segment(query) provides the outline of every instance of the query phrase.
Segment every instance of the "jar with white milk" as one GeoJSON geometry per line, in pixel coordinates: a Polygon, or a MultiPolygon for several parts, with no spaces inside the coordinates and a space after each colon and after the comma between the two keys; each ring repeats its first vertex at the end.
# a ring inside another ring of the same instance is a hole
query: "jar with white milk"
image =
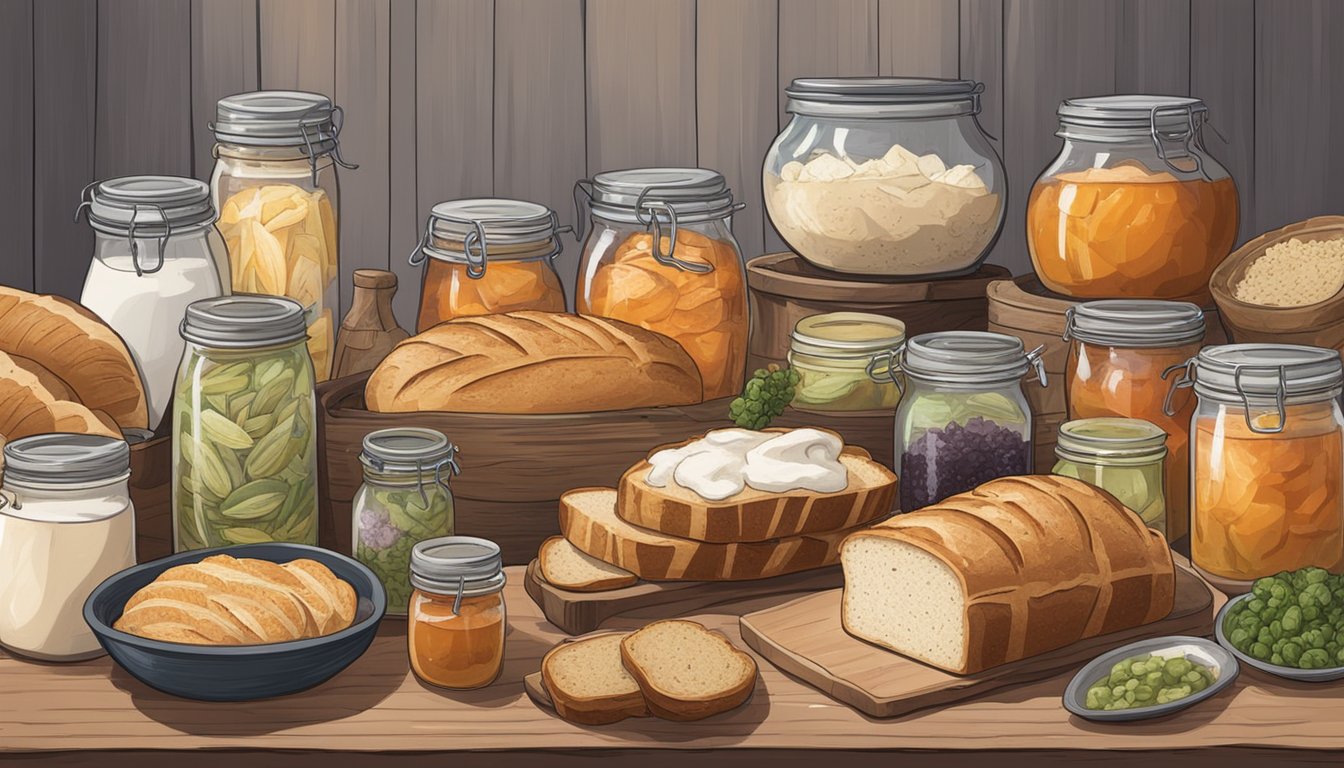
{"type": "Polygon", "coordinates": [[[177,331],[189,303],[230,293],[225,243],[214,225],[217,217],[208,185],[195,179],[167,176],[134,176],[106,180],[87,187],[81,206],[96,234],[94,254],[80,300],[124,339],[136,363],[146,391],[150,429],[156,429],[166,412],[185,344],[177,331]]]}
{"type": "Polygon", "coordinates": [[[103,655],[103,650],[83,619],[83,606],[90,593],[105,579],[135,564],[133,507],[129,495],[129,448],[126,442],[98,435],[44,434],[9,442],[4,448],[5,470],[0,492],[0,645],[16,654],[46,661],[76,661],[103,655]]]}

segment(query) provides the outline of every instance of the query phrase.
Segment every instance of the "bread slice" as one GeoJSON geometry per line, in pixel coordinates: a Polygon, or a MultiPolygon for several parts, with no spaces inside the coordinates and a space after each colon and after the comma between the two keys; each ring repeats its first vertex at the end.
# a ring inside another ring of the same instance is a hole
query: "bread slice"
{"type": "Polygon", "coordinates": [[[600,725],[612,723],[631,717],[646,717],[649,711],[639,685],[623,665],[621,644],[627,633],[610,633],[559,644],[543,657],[541,671],[544,683],[557,713],[566,720],[587,725],[600,725]]]}
{"type": "Polygon", "coordinates": [[[591,487],[570,490],[560,498],[559,521],[561,532],[575,547],[591,556],[631,572],[642,579],[711,581],[760,579],[823,567],[838,562],[838,546],[845,537],[859,528],[746,543],[707,543],[667,535],[627,523],[616,515],[617,493],[616,489],[591,487]]]}
{"type": "Polygon", "coordinates": [[[703,719],[738,707],[751,695],[758,673],[756,664],[751,656],[733,646],[726,637],[695,622],[683,620],[666,620],[652,623],[621,640],[621,654],[625,667],[637,682],[652,713],[665,719],[687,721],[703,719]]]}
{"type": "MultiPolygon", "coordinates": [[[[662,488],[648,485],[645,481],[651,466],[647,461],[640,461],[624,474],[620,481],[617,514],[631,524],[683,538],[716,543],[753,542],[856,527],[887,517],[893,510],[897,478],[888,468],[872,460],[862,448],[847,445],[838,459],[848,472],[848,486],[841,492],[820,494],[807,491],[769,493],[750,488],[721,501],[707,501],[693,491],[673,482],[662,488]]],[[[685,446],[690,440],[673,445],[663,446],[654,451],[685,446]]]]}
{"type": "Polygon", "coordinates": [[[539,549],[539,562],[542,578],[553,586],[570,591],[591,592],[615,589],[635,584],[639,580],[634,574],[586,554],[563,537],[555,536],[547,539],[539,549]]]}

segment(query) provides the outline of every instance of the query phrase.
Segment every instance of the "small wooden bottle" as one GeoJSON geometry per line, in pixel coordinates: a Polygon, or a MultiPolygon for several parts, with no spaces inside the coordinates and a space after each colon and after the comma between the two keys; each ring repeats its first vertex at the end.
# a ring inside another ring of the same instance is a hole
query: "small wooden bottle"
{"type": "Polygon", "coordinates": [[[354,292],[352,304],[342,323],[336,346],[333,377],[338,378],[374,369],[399,341],[408,338],[409,334],[396,324],[391,302],[397,290],[397,275],[386,270],[360,269],[353,273],[354,292]]]}

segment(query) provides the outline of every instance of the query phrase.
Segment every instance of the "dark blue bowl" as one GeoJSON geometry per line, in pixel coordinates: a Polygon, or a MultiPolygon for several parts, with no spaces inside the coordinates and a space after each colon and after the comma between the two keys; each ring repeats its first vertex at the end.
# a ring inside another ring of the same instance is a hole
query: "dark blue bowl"
{"type": "Polygon", "coordinates": [[[378,578],[364,565],[348,557],[316,547],[283,543],[264,543],[192,551],[166,557],[121,571],[97,586],[84,605],[84,618],[108,654],[134,677],[157,690],[186,698],[211,701],[243,701],[291,694],[319,685],[346,668],[369,648],[386,607],[386,594],[378,578]],[[173,566],[194,563],[217,553],[284,563],[301,557],[316,560],[353,586],[358,598],[355,620],[349,628],[323,637],[288,642],[242,646],[202,646],[145,639],[113,628],[133,594],[173,566]]]}

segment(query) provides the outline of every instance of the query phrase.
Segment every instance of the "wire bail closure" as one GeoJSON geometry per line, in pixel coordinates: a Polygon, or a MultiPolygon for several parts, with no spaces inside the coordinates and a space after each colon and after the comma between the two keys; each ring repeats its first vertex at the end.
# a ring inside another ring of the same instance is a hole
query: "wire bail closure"
{"type": "MultiPolygon", "coordinates": [[[[427,220],[421,237],[417,245],[408,258],[408,263],[412,266],[421,266],[427,261],[426,250],[432,249],[433,227],[436,221],[450,222],[466,226],[471,228],[463,239],[463,252],[466,258],[468,276],[473,279],[480,279],[485,275],[489,260],[486,232],[480,220],[463,218],[431,212],[427,220]]],[[[550,240],[554,243],[551,252],[541,258],[553,260],[563,253],[563,239],[559,236],[564,233],[573,232],[574,228],[568,225],[560,226],[557,213],[550,210],[551,228],[550,240]]]]}
{"type": "MultiPolygon", "coordinates": [[[[713,265],[677,259],[675,255],[679,222],[675,208],[668,201],[647,201],[646,196],[662,191],[678,191],[676,187],[649,186],[642,190],[633,206],[636,219],[652,236],[651,251],[655,260],[662,265],[673,267],[681,271],[703,274],[715,271],[713,265]],[[666,251],[662,250],[663,223],[664,217],[668,226],[668,247],[666,251]]],[[[574,185],[574,195],[577,226],[575,230],[576,238],[582,242],[585,232],[585,222],[591,216],[594,184],[593,179],[580,179],[574,185]]],[[[728,216],[743,210],[747,204],[730,202],[728,216]]]]}
{"type": "Polygon", "coordinates": [[[887,350],[876,354],[870,360],[864,369],[871,381],[879,383],[887,383],[888,381],[896,386],[899,395],[904,396],[904,387],[897,374],[899,368],[896,362],[904,347],[904,342],[887,350]],[[885,374],[880,376],[878,372],[885,366],[885,374]]]}
{"type": "MultiPolygon", "coordinates": [[[[1243,418],[1249,430],[1256,434],[1278,434],[1284,431],[1286,424],[1286,400],[1287,394],[1286,369],[1284,365],[1273,366],[1257,365],[1238,365],[1233,368],[1233,384],[1243,406],[1243,418]],[[1242,384],[1242,375],[1249,372],[1277,373],[1277,384],[1274,395],[1274,401],[1277,423],[1273,428],[1262,428],[1256,425],[1251,416],[1251,396],[1242,384]]],[[[1176,416],[1172,403],[1176,390],[1190,388],[1195,385],[1197,367],[1195,358],[1191,358],[1184,363],[1171,366],[1164,371],[1161,377],[1165,380],[1172,372],[1179,370],[1183,373],[1173,381],[1164,400],[1163,411],[1166,416],[1176,416]]]]}
{"type": "MultiPolygon", "coordinates": [[[[154,203],[135,203],[132,208],[132,213],[126,237],[137,277],[156,273],[162,269],[166,256],[166,246],[173,233],[173,227],[163,207],[154,203]],[[142,206],[157,211],[164,226],[164,234],[158,238],[158,262],[152,269],[143,268],[140,262],[139,246],[136,235],[138,220],[142,206]]],[[[87,217],[91,215],[92,203],[91,192],[100,182],[92,182],[84,187],[81,193],[81,201],[74,214],[74,221],[78,222],[82,213],[87,217]]]]}
{"type": "Polygon", "coordinates": [[[329,111],[329,117],[321,113],[328,112],[317,105],[312,108],[299,119],[298,126],[304,143],[305,153],[309,162],[313,187],[318,187],[318,157],[322,154],[330,154],[337,165],[348,170],[358,169],[359,165],[345,161],[341,155],[339,138],[344,122],[344,109],[338,105],[333,105],[329,111]],[[314,138],[318,144],[329,139],[332,143],[332,148],[327,153],[318,153],[313,146],[314,138]],[[333,129],[330,137],[325,137],[322,132],[322,125],[329,121],[333,129]],[[310,137],[309,128],[314,129],[315,135],[310,137]]]}
{"type": "MultiPolygon", "coordinates": [[[[430,467],[425,465],[422,460],[417,460],[415,468],[417,481],[417,489],[420,493],[423,509],[429,509],[430,503],[425,486],[430,484],[440,487],[446,492],[451,493],[449,482],[452,476],[460,475],[460,466],[457,461],[458,449],[450,443],[448,447],[448,454],[430,467]],[[426,481],[426,471],[433,469],[432,483],[426,481]],[[443,478],[443,472],[446,467],[449,471],[449,478],[443,478]]],[[[380,457],[365,455],[365,461],[380,473],[386,472],[387,464],[380,457]]]]}
{"type": "Polygon", "coordinates": [[[1043,344],[1026,353],[1025,357],[1027,361],[1035,371],[1037,380],[1042,387],[1048,386],[1047,379],[1047,374],[1044,365],[1043,357],[1045,348],[1043,344]]]}
{"type": "Polygon", "coordinates": [[[1192,145],[1196,140],[1198,129],[1194,110],[1190,104],[1183,105],[1155,106],[1150,109],[1149,118],[1150,136],[1158,155],[1169,168],[1179,173],[1190,173],[1177,165],[1172,160],[1192,160],[1195,167],[1194,172],[1198,173],[1208,180],[1212,181],[1204,167],[1200,153],[1195,151],[1192,145]],[[1158,119],[1162,116],[1185,116],[1185,130],[1164,133],[1158,129],[1158,119]]]}

